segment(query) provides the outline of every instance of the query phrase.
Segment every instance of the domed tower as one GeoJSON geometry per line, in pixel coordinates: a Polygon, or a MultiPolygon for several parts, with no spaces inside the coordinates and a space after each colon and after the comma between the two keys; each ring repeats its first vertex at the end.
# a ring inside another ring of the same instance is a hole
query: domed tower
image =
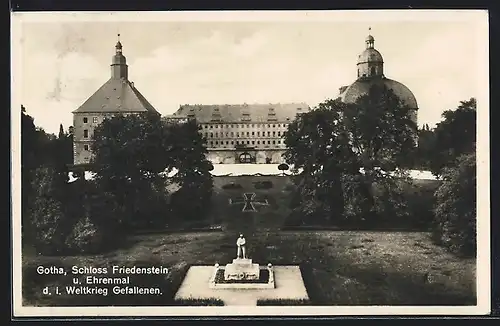
{"type": "Polygon", "coordinates": [[[358,98],[369,93],[370,88],[374,85],[384,86],[392,90],[402,103],[411,109],[410,115],[413,121],[417,124],[417,115],[418,107],[416,99],[412,92],[403,84],[395,80],[385,77],[384,72],[384,63],[382,55],[375,49],[374,45],[375,41],[373,35],[368,35],[365,40],[365,50],[358,56],[357,67],[357,78],[351,85],[343,86],[339,89],[339,96],[342,101],[346,103],[355,103],[358,98]]]}
{"type": "Polygon", "coordinates": [[[368,35],[365,41],[366,45],[366,49],[358,56],[357,71],[358,71],[357,76],[358,78],[377,77],[383,77],[383,60],[382,56],[374,47],[374,38],[372,35],[368,35]]]}

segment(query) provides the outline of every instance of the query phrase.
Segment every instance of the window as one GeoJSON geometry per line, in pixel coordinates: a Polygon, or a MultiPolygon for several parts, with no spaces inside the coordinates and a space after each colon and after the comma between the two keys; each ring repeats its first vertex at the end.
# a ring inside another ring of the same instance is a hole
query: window
{"type": "Polygon", "coordinates": [[[274,131],[272,133],[274,137],[276,134],[276,132],[274,131]]]}
{"type": "Polygon", "coordinates": [[[247,132],[246,135],[249,136],[249,132],[247,132]]]}
{"type": "Polygon", "coordinates": [[[256,135],[254,134],[256,133],[252,131],[252,136],[256,135]]]}
{"type": "Polygon", "coordinates": [[[234,132],[231,132],[231,137],[235,136],[234,135],[234,132]]]}
{"type": "Polygon", "coordinates": [[[236,137],[239,137],[239,132],[236,132],[236,137]]]}
{"type": "Polygon", "coordinates": [[[278,140],[278,144],[281,144],[281,140],[278,140]]]}
{"type": "Polygon", "coordinates": [[[218,133],[216,131],[215,135],[216,139],[218,137],[218,133]]]}
{"type": "Polygon", "coordinates": [[[212,139],[214,134],[212,132],[211,134],[210,132],[210,136],[212,139]]]}
{"type": "Polygon", "coordinates": [[[260,136],[260,132],[257,132],[257,136],[260,136]]]}
{"type": "Polygon", "coordinates": [[[83,123],[87,123],[88,122],[88,118],[86,117],[83,118],[83,123]]]}
{"type": "Polygon", "coordinates": [[[252,163],[253,160],[251,155],[248,153],[242,153],[240,156],[240,163],[252,163]]]}
{"type": "Polygon", "coordinates": [[[226,141],[226,145],[230,144],[229,143],[229,141],[226,141]]]}
{"type": "Polygon", "coordinates": [[[272,143],[275,144],[277,143],[273,140],[272,143]]]}
{"type": "Polygon", "coordinates": [[[97,117],[93,117],[93,123],[98,123],[98,118],[97,117]]]}
{"type": "Polygon", "coordinates": [[[270,136],[271,132],[269,130],[267,133],[267,136],[270,136]]]}
{"type": "Polygon", "coordinates": [[[218,141],[215,141],[215,144],[218,145],[218,141]]]}
{"type": "Polygon", "coordinates": [[[234,141],[231,141],[231,144],[234,145],[234,141]]]}
{"type": "Polygon", "coordinates": [[[88,138],[89,137],[88,134],[89,136],[88,130],[84,130],[84,138],[88,138]]]}
{"type": "Polygon", "coordinates": [[[260,145],[260,141],[256,141],[258,142],[256,143],[260,145]]]}
{"type": "Polygon", "coordinates": [[[213,141],[210,141],[210,145],[213,146],[213,141]]]}
{"type": "Polygon", "coordinates": [[[84,150],[87,151],[89,150],[89,145],[84,145],[84,150]]]}
{"type": "Polygon", "coordinates": [[[252,145],[255,145],[255,141],[252,141],[252,145]]]}
{"type": "Polygon", "coordinates": [[[279,130],[278,132],[278,136],[281,136],[281,132],[279,130]]]}
{"type": "Polygon", "coordinates": [[[210,129],[214,128],[213,127],[213,125],[210,125],[210,129]]]}
{"type": "Polygon", "coordinates": [[[374,75],[375,75],[375,67],[371,67],[371,74],[374,75]]]}
{"type": "Polygon", "coordinates": [[[228,131],[227,133],[226,131],[226,137],[230,136],[229,135],[228,131]]]}
{"type": "Polygon", "coordinates": [[[268,140],[267,143],[268,144],[272,143],[268,140]]]}

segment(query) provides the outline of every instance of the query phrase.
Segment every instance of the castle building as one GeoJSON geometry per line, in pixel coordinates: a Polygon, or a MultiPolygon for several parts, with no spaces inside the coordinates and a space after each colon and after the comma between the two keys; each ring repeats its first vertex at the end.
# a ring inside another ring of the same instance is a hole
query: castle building
{"type": "Polygon", "coordinates": [[[357,67],[357,79],[350,86],[344,86],[339,89],[339,98],[346,103],[355,103],[358,98],[367,94],[373,85],[383,85],[392,90],[402,103],[412,109],[411,116],[412,120],[417,124],[417,117],[418,105],[415,97],[408,87],[397,81],[385,77],[384,72],[384,63],[382,55],[375,49],[374,44],[375,41],[373,35],[368,35],[365,41],[366,47],[364,51],[358,56],[357,67]]]}
{"type": "Polygon", "coordinates": [[[95,129],[104,119],[119,114],[127,115],[148,112],[152,112],[159,115],[158,111],[151,105],[128,78],[128,66],[126,62],[126,58],[122,52],[122,45],[118,39],[115,49],[115,54],[112,58],[110,79],[105,83],[77,109],[73,113],[73,160],[75,166],[81,166],[89,163],[92,155],[92,136],[95,129]]]}
{"type": "Polygon", "coordinates": [[[285,162],[282,155],[286,149],[283,137],[289,125],[297,115],[310,111],[310,107],[304,103],[285,103],[283,104],[250,104],[196,105],[181,105],[177,112],[166,118],[175,121],[182,121],[188,119],[195,119],[200,126],[200,132],[207,142],[208,158],[213,164],[230,164],[239,163],[276,164],[285,162]]]}

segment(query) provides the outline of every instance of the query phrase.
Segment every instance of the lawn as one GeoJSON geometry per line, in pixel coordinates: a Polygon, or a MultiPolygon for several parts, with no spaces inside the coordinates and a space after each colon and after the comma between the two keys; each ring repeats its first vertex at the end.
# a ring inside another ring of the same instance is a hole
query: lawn
{"type": "MultiPolygon", "coordinates": [[[[246,233],[249,257],[260,264],[287,265],[300,265],[311,303],[317,305],[475,305],[475,260],[459,258],[432,244],[427,233],[417,232],[306,231],[298,232],[287,232],[275,230],[246,233]]],[[[180,233],[147,235],[131,237],[128,247],[107,254],[90,256],[56,257],[27,256],[23,258],[23,293],[24,305],[31,306],[142,305],[175,305],[173,297],[190,265],[201,265],[226,264],[235,257],[237,232],[220,232],[180,233]],[[69,270],[74,265],[92,267],[99,267],[115,265],[132,266],[164,266],[170,269],[169,275],[147,276],[131,276],[131,284],[139,286],[160,286],[163,295],[153,296],[125,295],[119,296],[82,295],[78,296],[60,295],[42,295],[42,289],[47,286],[63,288],[72,282],[73,275],[38,275],[35,268],[39,266],[61,266],[69,270]]]]}

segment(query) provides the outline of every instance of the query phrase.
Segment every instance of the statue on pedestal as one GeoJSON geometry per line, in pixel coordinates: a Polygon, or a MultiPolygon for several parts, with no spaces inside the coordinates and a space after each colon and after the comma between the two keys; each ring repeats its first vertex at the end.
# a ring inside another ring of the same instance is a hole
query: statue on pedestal
{"type": "Polygon", "coordinates": [[[246,259],[246,249],[245,244],[246,246],[246,241],[242,233],[240,236],[237,240],[236,245],[237,243],[237,259],[242,258],[242,259],[246,259]]]}

